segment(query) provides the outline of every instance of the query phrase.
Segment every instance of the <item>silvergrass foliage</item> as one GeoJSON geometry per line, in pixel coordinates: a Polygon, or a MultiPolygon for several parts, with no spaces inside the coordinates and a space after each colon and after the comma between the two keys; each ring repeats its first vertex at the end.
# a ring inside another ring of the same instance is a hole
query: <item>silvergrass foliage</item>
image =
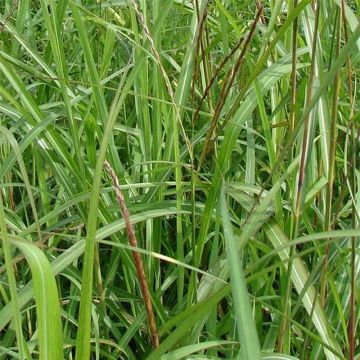
{"type": "Polygon", "coordinates": [[[244,359],[353,360],[359,358],[360,212],[359,116],[360,10],[358,0],[194,0],[26,1],[1,0],[0,7],[0,359],[244,359]],[[105,176],[104,163],[111,176],[105,176]]]}

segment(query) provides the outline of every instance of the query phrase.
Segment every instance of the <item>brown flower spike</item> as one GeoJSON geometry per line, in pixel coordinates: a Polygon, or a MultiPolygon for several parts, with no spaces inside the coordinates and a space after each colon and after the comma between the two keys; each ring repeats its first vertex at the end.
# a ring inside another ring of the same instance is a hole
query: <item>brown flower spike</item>
{"type": "MultiPolygon", "coordinates": [[[[146,309],[149,326],[151,337],[152,345],[155,350],[159,345],[159,341],[156,323],[149,290],[147,281],[140,253],[136,251],[132,251],[133,256],[138,279],[140,284],[140,286],[146,309]]],[[[116,196],[117,201],[121,209],[121,211],[125,221],[128,237],[130,246],[134,247],[138,247],[134,229],[130,220],[130,216],[126,205],[124,197],[121,191],[119,181],[117,176],[114,170],[111,166],[108,161],[105,160],[104,164],[105,168],[110,176],[112,180],[113,186],[115,190],[116,196]]]]}

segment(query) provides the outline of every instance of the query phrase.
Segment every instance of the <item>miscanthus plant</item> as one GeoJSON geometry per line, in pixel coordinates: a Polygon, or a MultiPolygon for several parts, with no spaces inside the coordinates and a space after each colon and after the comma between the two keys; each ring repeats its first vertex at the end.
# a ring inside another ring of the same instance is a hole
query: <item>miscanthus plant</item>
{"type": "Polygon", "coordinates": [[[359,69],[360,31],[359,0],[112,0],[106,1],[0,0],[0,359],[165,359],[284,359],[359,359],[359,309],[360,124],[359,69]]]}

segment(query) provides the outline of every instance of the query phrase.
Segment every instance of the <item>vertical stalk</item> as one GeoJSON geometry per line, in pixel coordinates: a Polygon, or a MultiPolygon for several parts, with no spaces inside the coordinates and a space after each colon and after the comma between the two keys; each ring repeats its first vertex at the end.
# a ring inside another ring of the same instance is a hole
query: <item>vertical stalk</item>
{"type": "MultiPolygon", "coordinates": [[[[338,102],[338,98],[340,86],[340,74],[338,70],[335,76],[334,83],[334,90],[332,102],[330,137],[329,159],[328,182],[326,197],[326,202],[325,219],[324,230],[329,232],[332,228],[332,204],[333,188],[336,164],[335,163],[336,146],[337,136],[337,122],[338,102]]],[[[324,265],[320,290],[320,299],[323,305],[324,304],[327,290],[327,278],[326,278],[328,267],[328,259],[330,247],[330,239],[326,239],[326,244],[324,265]]],[[[339,57],[341,36],[341,21],[338,21],[336,52],[336,57],[339,57]]],[[[340,8],[339,20],[341,17],[342,9],[340,8]]]]}
{"type": "Polygon", "coordinates": [[[22,331],[20,310],[17,298],[16,281],[13,267],[12,263],[12,259],[9,239],[6,227],[5,218],[5,214],[3,206],[3,197],[1,189],[0,192],[0,231],[2,242],[2,246],[5,260],[6,272],[9,284],[14,322],[17,342],[18,343],[19,359],[26,359],[25,343],[22,331]]]}
{"type": "MultiPolygon", "coordinates": [[[[295,210],[295,216],[294,235],[298,234],[297,233],[299,216],[301,212],[301,208],[303,197],[303,188],[306,168],[308,157],[310,130],[310,120],[311,112],[309,111],[304,119],[304,128],[302,144],[300,165],[298,182],[297,187],[297,194],[295,210]]],[[[319,21],[320,7],[321,1],[316,1],[316,8],[314,30],[313,40],[312,44],[311,63],[307,93],[306,101],[309,105],[312,99],[313,85],[315,70],[317,39],[318,27],[319,21]]]]}
{"type": "MultiPolygon", "coordinates": [[[[282,353],[284,346],[284,342],[286,331],[288,327],[288,316],[290,307],[289,304],[291,295],[292,283],[291,277],[292,273],[293,261],[294,247],[292,246],[289,252],[289,260],[286,277],[286,284],[285,295],[283,301],[282,307],[284,316],[283,317],[280,324],[278,349],[282,353]]],[[[297,38],[298,22],[298,18],[296,17],[293,23],[292,34],[292,61],[291,84],[291,106],[289,118],[290,128],[290,136],[293,136],[295,128],[296,95],[296,91],[297,53],[297,38]]],[[[293,8],[297,7],[297,0],[293,0],[293,8]]],[[[293,161],[293,149],[292,147],[291,156],[291,161],[293,161]]],[[[290,240],[292,240],[292,226],[290,232],[290,240]]],[[[290,224],[293,225],[293,220],[290,224]]]]}
{"type": "MultiPolygon", "coordinates": [[[[292,135],[295,129],[295,121],[296,99],[296,88],[297,82],[296,84],[297,61],[297,38],[298,22],[298,18],[297,16],[294,20],[293,24],[292,35],[292,60],[291,85],[291,98],[290,121],[290,130],[292,135]]],[[[293,8],[296,8],[297,4],[297,0],[293,0],[293,8]]]]}
{"type": "MultiPolygon", "coordinates": [[[[311,117],[311,112],[308,112],[304,119],[304,127],[301,152],[301,156],[299,172],[297,186],[297,190],[295,202],[295,209],[291,221],[290,238],[292,239],[296,238],[298,232],[300,215],[301,215],[301,208],[303,201],[303,191],[305,172],[309,155],[309,151],[310,131],[311,125],[310,121],[311,117]]],[[[311,61],[308,85],[307,90],[306,102],[307,104],[311,103],[312,97],[316,58],[317,38],[319,21],[320,7],[320,1],[316,1],[314,32],[312,42],[311,61]]],[[[287,324],[288,303],[290,294],[291,284],[291,275],[292,267],[290,262],[287,275],[287,284],[285,297],[283,307],[284,313],[281,325],[279,331],[278,350],[281,352],[283,348],[286,328],[287,324]]],[[[292,257],[293,249],[289,256],[292,257]]]]}
{"type": "MultiPolygon", "coordinates": [[[[351,241],[350,276],[350,310],[348,330],[349,344],[349,360],[354,360],[355,356],[355,328],[356,324],[355,319],[355,295],[356,289],[355,278],[356,238],[352,236],[351,241]]],[[[357,163],[356,155],[358,150],[357,146],[360,134],[360,130],[355,135],[355,125],[353,122],[353,117],[355,101],[355,97],[353,97],[352,76],[352,67],[350,58],[348,55],[347,62],[348,88],[349,92],[349,97],[351,102],[350,111],[350,120],[352,144],[351,148],[352,152],[351,161],[352,179],[351,177],[352,185],[352,193],[354,194],[358,191],[357,186],[356,172],[355,171],[357,163]]],[[[345,11],[345,0],[341,0],[342,18],[345,42],[347,44],[348,38],[345,11]]],[[[356,216],[356,203],[352,202],[352,227],[355,229],[357,225],[356,216]]]]}
{"type": "MultiPolygon", "coordinates": [[[[355,334],[356,320],[355,315],[356,311],[355,304],[355,298],[356,288],[355,277],[356,277],[355,273],[356,245],[356,238],[352,236],[351,240],[350,277],[350,310],[348,330],[349,342],[349,360],[354,360],[355,356],[355,334]]],[[[356,189],[357,180],[355,171],[357,163],[356,158],[356,154],[358,150],[358,143],[360,135],[360,131],[357,132],[357,137],[355,134],[354,124],[352,124],[351,132],[352,140],[352,154],[353,154],[351,163],[352,167],[352,193],[354,194],[360,189],[356,189]]],[[[352,208],[352,225],[354,229],[357,227],[356,214],[356,205],[353,201],[352,208]]]]}
{"type": "MultiPolygon", "coordinates": [[[[198,26],[198,36],[197,34],[195,53],[196,54],[194,62],[194,74],[192,82],[191,92],[192,98],[192,103],[195,109],[195,103],[196,85],[200,68],[199,64],[200,60],[198,60],[201,47],[200,45],[204,28],[205,21],[207,16],[207,12],[206,10],[201,18],[200,9],[198,0],[195,0],[195,7],[197,16],[198,26]]],[[[191,247],[193,254],[195,254],[196,246],[196,213],[195,209],[196,193],[196,181],[198,178],[198,174],[195,168],[194,161],[191,168],[191,227],[191,247]]],[[[194,276],[191,276],[190,281],[190,288],[194,289],[190,293],[187,299],[187,308],[192,304],[193,298],[197,299],[197,291],[196,280],[194,276]]],[[[192,139],[196,138],[195,137],[195,123],[197,119],[197,112],[194,112],[192,116],[191,126],[192,130],[192,139]]],[[[193,265],[196,266],[196,258],[197,257],[193,256],[193,265]]],[[[192,148],[193,150],[193,143],[191,143],[192,148]]],[[[198,108],[200,110],[201,103],[198,108]]],[[[178,303],[179,307],[182,305],[178,303]]],[[[203,61],[205,59],[203,56],[203,61]]],[[[206,96],[206,89],[205,94],[206,96]]]]}

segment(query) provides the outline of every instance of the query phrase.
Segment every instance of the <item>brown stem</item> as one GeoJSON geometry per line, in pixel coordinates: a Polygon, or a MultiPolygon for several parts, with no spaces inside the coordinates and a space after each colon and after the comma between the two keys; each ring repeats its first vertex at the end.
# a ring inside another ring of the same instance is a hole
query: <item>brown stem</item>
{"type": "MultiPolygon", "coordinates": [[[[301,210],[301,206],[303,186],[307,161],[309,143],[308,143],[310,127],[310,112],[304,120],[304,127],[303,138],[300,163],[299,176],[297,186],[297,195],[295,209],[295,214],[296,218],[299,218],[301,210]]],[[[316,55],[317,43],[317,39],[319,19],[320,9],[320,2],[316,2],[315,18],[315,22],[314,26],[312,43],[311,60],[309,80],[307,91],[306,102],[309,103],[311,102],[313,87],[313,83],[315,75],[315,59],[316,55]]]]}
{"type": "MultiPolygon", "coordinates": [[[[218,123],[219,118],[226,99],[233,84],[236,76],[245,56],[256,29],[256,27],[262,13],[262,7],[260,7],[257,12],[255,19],[252,24],[251,28],[247,37],[245,41],[244,46],[237,60],[233,69],[229,71],[223,83],[223,86],[220,93],[220,98],[216,108],[214,116],[209,130],[206,138],[204,148],[201,154],[198,167],[199,171],[201,167],[206,155],[208,154],[214,143],[216,138],[212,140],[212,137],[218,123]]],[[[223,125],[221,128],[225,127],[223,125]]]]}
{"type": "MultiPolygon", "coordinates": [[[[351,262],[350,279],[351,283],[350,296],[350,312],[348,328],[349,344],[349,360],[354,360],[355,354],[355,314],[356,310],[355,305],[355,260],[356,238],[352,236],[351,241],[351,262]]],[[[357,142],[355,139],[355,133],[354,126],[351,126],[352,146],[352,154],[351,158],[352,172],[352,180],[353,194],[356,190],[356,175],[354,169],[356,169],[357,142]]],[[[354,109],[355,97],[353,97],[352,78],[352,66],[350,57],[348,55],[347,60],[347,65],[348,85],[349,97],[351,101],[350,114],[350,119],[352,118],[354,109]]],[[[345,0],[341,0],[342,18],[345,43],[348,43],[348,34],[345,10],[345,0]]],[[[352,223],[354,228],[356,227],[355,206],[353,202],[352,207],[352,223]]]]}
{"type": "Polygon", "coordinates": [[[202,97],[199,103],[193,116],[195,120],[197,118],[201,109],[202,105],[204,101],[208,96],[213,85],[216,79],[220,72],[224,67],[229,60],[235,53],[240,47],[242,44],[244,39],[243,37],[239,39],[239,40],[235,46],[231,51],[222,61],[215,72],[211,79],[207,85],[202,97]]]}
{"type": "MultiPolygon", "coordinates": [[[[139,281],[144,302],[146,309],[149,326],[151,337],[152,344],[154,349],[159,346],[159,340],[155,318],[151,298],[145,273],[140,253],[136,251],[132,251],[133,256],[138,279],[139,281]]],[[[124,197],[121,191],[119,181],[117,176],[114,170],[111,166],[108,161],[105,160],[104,165],[105,168],[112,179],[113,186],[115,190],[116,196],[117,201],[120,207],[122,214],[124,218],[130,246],[134,247],[138,247],[137,241],[134,229],[130,220],[130,216],[126,205],[124,197]]]]}

